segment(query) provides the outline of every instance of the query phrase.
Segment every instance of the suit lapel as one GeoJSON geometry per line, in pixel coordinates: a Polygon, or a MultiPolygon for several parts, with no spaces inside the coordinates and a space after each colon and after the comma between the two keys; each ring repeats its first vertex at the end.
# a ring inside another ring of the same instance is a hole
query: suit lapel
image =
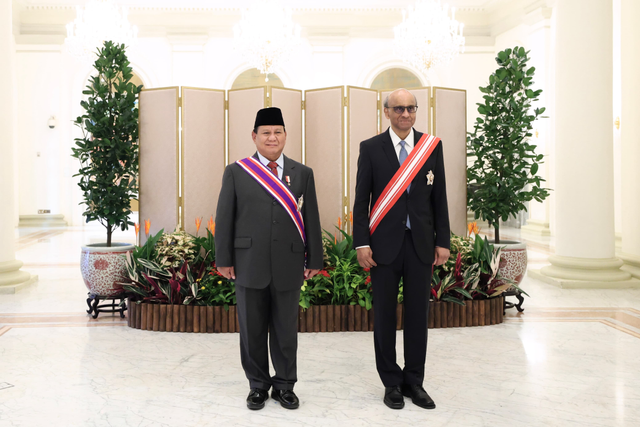
{"type": "Polygon", "coordinates": [[[388,159],[391,163],[394,169],[395,170],[399,169],[400,166],[398,158],[390,136],[388,128],[387,131],[382,134],[382,147],[388,159]]]}

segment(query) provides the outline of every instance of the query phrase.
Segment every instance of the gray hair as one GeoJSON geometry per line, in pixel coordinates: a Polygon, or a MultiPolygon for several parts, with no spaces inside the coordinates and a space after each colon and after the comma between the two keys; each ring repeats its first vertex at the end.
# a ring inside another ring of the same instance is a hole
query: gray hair
{"type": "Polygon", "coordinates": [[[383,104],[384,108],[389,108],[388,102],[389,100],[390,95],[398,91],[403,90],[409,93],[414,97],[414,101],[416,106],[418,105],[416,96],[410,92],[406,89],[402,88],[398,89],[397,89],[387,95],[384,100],[383,104]]]}

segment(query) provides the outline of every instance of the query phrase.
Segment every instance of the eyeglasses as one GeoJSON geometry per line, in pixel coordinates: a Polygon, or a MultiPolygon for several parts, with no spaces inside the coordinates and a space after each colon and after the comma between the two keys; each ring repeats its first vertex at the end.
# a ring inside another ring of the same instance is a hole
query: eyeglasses
{"type": "Polygon", "coordinates": [[[405,110],[405,109],[411,114],[415,113],[418,108],[418,106],[396,106],[392,107],[388,107],[392,109],[393,109],[396,114],[403,114],[405,110]]]}

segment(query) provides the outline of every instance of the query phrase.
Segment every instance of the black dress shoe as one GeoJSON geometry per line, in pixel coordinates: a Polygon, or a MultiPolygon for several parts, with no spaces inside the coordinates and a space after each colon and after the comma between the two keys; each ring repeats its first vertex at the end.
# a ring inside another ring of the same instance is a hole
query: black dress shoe
{"type": "Polygon", "coordinates": [[[275,388],[272,392],[271,397],[279,402],[280,402],[281,406],[287,409],[297,409],[299,406],[299,400],[295,393],[291,390],[277,390],[275,388]]]}
{"type": "Polygon", "coordinates": [[[402,409],[404,406],[404,401],[400,386],[395,386],[391,387],[385,387],[384,403],[391,409],[402,409]]]}
{"type": "Polygon", "coordinates": [[[258,410],[264,408],[266,400],[268,399],[268,390],[261,389],[257,388],[252,388],[246,400],[247,407],[252,410],[258,410]]]}
{"type": "Polygon", "coordinates": [[[416,405],[426,409],[435,409],[436,405],[422,386],[418,385],[403,385],[402,390],[403,395],[411,398],[413,403],[416,405]]]}

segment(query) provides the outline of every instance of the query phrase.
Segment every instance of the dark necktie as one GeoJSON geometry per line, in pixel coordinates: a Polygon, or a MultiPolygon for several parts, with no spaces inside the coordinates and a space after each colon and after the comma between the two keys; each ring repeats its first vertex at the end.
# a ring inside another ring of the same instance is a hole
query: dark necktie
{"type": "Polygon", "coordinates": [[[277,177],[278,177],[277,169],[278,165],[277,163],[272,161],[273,162],[269,162],[267,166],[268,166],[273,174],[277,177]]]}

